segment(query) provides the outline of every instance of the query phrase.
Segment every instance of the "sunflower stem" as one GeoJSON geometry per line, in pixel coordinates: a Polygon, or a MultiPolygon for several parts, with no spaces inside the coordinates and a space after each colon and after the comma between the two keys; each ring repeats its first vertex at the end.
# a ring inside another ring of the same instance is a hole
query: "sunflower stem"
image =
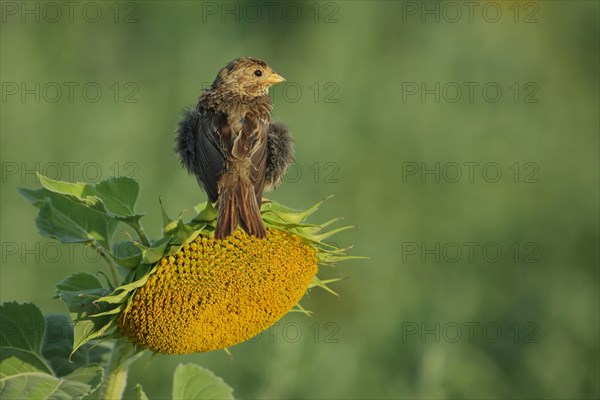
{"type": "Polygon", "coordinates": [[[143,229],[139,221],[136,220],[128,223],[136,232],[142,244],[147,247],[150,247],[150,242],[143,229]]]}
{"type": "Polygon", "coordinates": [[[111,276],[112,282],[115,287],[119,286],[119,282],[117,270],[112,258],[104,248],[100,245],[94,244],[94,248],[96,249],[108,266],[111,276]]]}
{"type": "Polygon", "coordinates": [[[99,399],[110,400],[117,400],[122,399],[123,394],[127,384],[127,380],[128,370],[131,363],[141,356],[142,352],[138,352],[134,344],[124,339],[120,339],[115,342],[110,361],[105,372],[105,378],[100,390],[99,399]]]}

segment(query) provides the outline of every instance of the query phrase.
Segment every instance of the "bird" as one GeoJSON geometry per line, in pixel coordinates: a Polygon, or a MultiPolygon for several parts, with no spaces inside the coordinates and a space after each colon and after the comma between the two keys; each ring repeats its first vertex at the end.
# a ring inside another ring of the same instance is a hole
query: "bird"
{"type": "Polygon", "coordinates": [[[263,191],[273,189],[281,184],[288,166],[294,162],[293,140],[286,125],[280,122],[271,122],[272,101],[269,95],[269,88],[286,80],[263,61],[252,57],[239,57],[230,62],[219,71],[211,86],[202,92],[195,107],[184,109],[182,117],[177,125],[175,136],[175,151],[179,157],[181,164],[190,174],[195,176],[199,184],[207,194],[209,201],[215,204],[218,212],[214,235],[215,239],[223,239],[231,235],[239,225],[247,233],[258,238],[266,238],[267,231],[260,212],[263,191]]]}

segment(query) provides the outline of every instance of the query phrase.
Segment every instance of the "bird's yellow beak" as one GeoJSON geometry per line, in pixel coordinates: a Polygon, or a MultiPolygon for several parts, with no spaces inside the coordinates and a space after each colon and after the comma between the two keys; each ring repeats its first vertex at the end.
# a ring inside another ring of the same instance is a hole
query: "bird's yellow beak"
{"type": "Polygon", "coordinates": [[[285,78],[274,72],[267,78],[267,82],[271,85],[274,85],[282,82],[285,81],[285,78]]]}

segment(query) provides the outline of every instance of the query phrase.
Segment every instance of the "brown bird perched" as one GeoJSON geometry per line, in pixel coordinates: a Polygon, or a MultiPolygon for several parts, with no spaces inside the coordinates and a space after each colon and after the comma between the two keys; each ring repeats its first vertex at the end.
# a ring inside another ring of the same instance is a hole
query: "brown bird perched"
{"type": "Polygon", "coordinates": [[[270,122],[272,103],[268,93],[269,87],[285,80],[266,63],[254,58],[242,57],[234,60],[220,71],[211,86],[202,93],[195,108],[185,110],[176,132],[176,150],[184,167],[194,175],[212,203],[219,202],[215,238],[220,239],[230,236],[239,224],[246,232],[259,238],[266,237],[266,229],[260,213],[260,207],[263,191],[272,189],[280,183],[288,166],[293,160],[292,138],[284,124],[270,122]]]}

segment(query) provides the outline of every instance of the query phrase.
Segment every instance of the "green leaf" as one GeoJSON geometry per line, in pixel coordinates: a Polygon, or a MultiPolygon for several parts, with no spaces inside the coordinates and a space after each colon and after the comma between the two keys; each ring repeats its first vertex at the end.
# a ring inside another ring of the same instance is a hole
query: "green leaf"
{"type": "Polygon", "coordinates": [[[177,223],[177,226],[169,232],[166,233],[171,236],[170,240],[170,244],[187,244],[193,241],[198,234],[207,226],[207,222],[192,222],[188,224],[184,223],[180,216],[180,218],[177,223]]]}
{"type": "Polygon", "coordinates": [[[102,213],[106,213],[105,207],[101,199],[94,194],[93,185],[78,182],[74,183],[62,181],[57,181],[44,176],[38,173],[38,177],[42,185],[47,191],[67,198],[71,200],[75,200],[81,203],[87,207],[92,208],[102,213]]]}
{"type": "Polygon", "coordinates": [[[126,221],[141,219],[142,214],[136,214],[134,209],[139,193],[139,185],[137,181],[128,177],[113,177],[95,184],[75,183],[54,180],[38,174],[41,183],[48,191],[67,196],[87,206],[102,212],[114,218],[126,221]]]}
{"type": "Polygon", "coordinates": [[[148,396],[145,393],[142,388],[141,384],[137,384],[135,390],[137,395],[137,399],[140,400],[149,400],[148,396]]]}
{"type": "Polygon", "coordinates": [[[175,244],[180,245],[189,243],[202,231],[206,228],[208,224],[216,220],[217,212],[210,202],[204,202],[195,207],[195,209],[202,209],[188,224],[184,222],[181,213],[178,220],[174,220],[169,217],[164,208],[162,201],[160,201],[161,209],[163,220],[163,233],[164,237],[171,236],[170,244],[173,245],[175,244]]]}
{"type": "Polygon", "coordinates": [[[326,201],[334,196],[328,196],[317,203],[308,209],[304,211],[295,210],[276,202],[264,202],[261,206],[261,212],[267,216],[275,217],[279,222],[291,224],[298,224],[305,220],[309,216],[318,210],[319,207],[326,201]]]}
{"type": "Polygon", "coordinates": [[[133,241],[129,241],[120,241],[113,244],[112,255],[115,261],[120,265],[126,268],[131,269],[136,268],[139,264],[142,258],[142,252],[139,247],[136,246],[133,241]]]}
{"type": "Polygon", "coordinates": [[[139,193],[139,185],[137,181],[128,177],[112,177],[94,185],[96,195],[101,198],[108,210],[115,215],[122,217],[132,217],[136,216],[135,211],[135,206],[139,193]]]}
{"type": "Polygon", "coordinates": [[[0,304],[0,360],[12,357],[16,357],[29,366],[37,371],[48,373],[52,372],[51,368],[41,355],[41,347],[45,332],[45,321],[41,312],[38,307],[31,303],[19,304],[15,302],[0,304]]]}
{"type": "Polygon", "coordinates": [[[79,399],[97,389],[103,381],[103,368],[97,365],[92,364],[78,369],[63,378],[59,378],[49,374],[37,371],[16,357],[11,357],[0,362],[0,382],[1,386],[0,397],[4,399],[13,399],[17,400],[28,399],[56,399],[60,400],[79,399]]]}
{"type": "Polygon", "coordinates": [[[102,339],[112,336],[116,330],[116,318],[104,317],[109,322],[100,324],[90,320],[86,320],[76,321],[74,324],[74,341],[72,355],[79,349],[91,340],[102,339]]]}
{"type": "Polygon", "coordinates": [[[19,189],[20,193],[29,201],[40,209],[36,221],[36,225],[43,236],[57,239],[64,243],[90,243],[96,241],[107,249],[109,240],[116,228],[118,222],[97,210],[61,194],[54,193],[45,189],[32,190],[28,189],[19,189]]]}
{"type": "Polygon", "coordinates": [[[165,252],[165,250],[169,244],[171,240],[171,236],[167,236],[160,239],[155,242],[149,247],[145,246],[141,243],[135,242],[133,243],[140,249],[142,256],[142,263],[147,264],[153,264],[160,260],[165,252]]]}
{"type": "Polygon", "coordinates": [[[161,210],[162,217],[163,223],[163,236],[167,236],[167,233],[176,228],[177,224],[177,221],[170,218],[167,213],[164,207],[164,205],[161,198],[159,196],[159,202],[161,210]]]}
{"type": "Polygon", "coordinates": [[[357,228],[357,226],[344,226],[339,228],[338,228],[319,234],[310,233],[310,231],[305,231],[304,228],[296,228],[295,231],[302,236],[307,238],[315,242],[319,243],[328,238],[338,233],[346,230],[351,229],[357,228]]]}
{"type": "Polygon", "coordinates": [[[94,304],[94,301],[108,294],[109,290],[103,287],[99,280],[93,275],[86,273],[77,273],[64,279],[56,285],[58,297],[65,302],[70,312],[75,315],[74,320],[94,314],[99,311],[98,305],[94,304]]]}
{"type": "Polygon", "coordinates": [[[10,302],[0,305],[0,321],[2,332],[0,339],[0,347],[11,347],[33,352],[39,353],[44,335],[45,323],[44,317],[38,307],[31,303],[21,304],[14,302],[10,302]]]}
{"type": "Polygon", "coordinates": [[[54,180],[38,173],[38,178],[43,187],[50,191],[57,193],[74,196],[81,199],[86,197],[90,195],[89,188],[91,186],[85,183],[78,182],[74,183],[70,182],[54,180]]]}
{"type": "Polygon", "coordinates": [[[191,400],[200,399],[204,400],[219,399],[233,399],[233,389],[229,386],[220,378],[216,376],[209,370],[193,364],[182,365],[181,363],[176,369],[174,375],[172,399],[182,399],[191,400]]]}
{"type": "Polygon", "coordinates": [[[90,340],[101,338],[107,330],[107,326],[112,322],[113,316],[105,316],[96,317],[95,315],[106,311],[113,307],[109,304],[101,303],[97,300],[111,292],[108,289],[103,287],[98,279],[92,275],[85,273],[79,273],[66,278],[57,285],[57,291],[58,295],[68,306],[74,325],[73,332],[74,340],[72,352],[74,353],[82,346],[90,340]]]}
{"type": "Polygon", "coordinates": [[[192,221],[197,222],[211,222],[217,219],[218,212],[210,202],[203,202],[194,208],[202,210],[194,217],[192,221]]]}
{"type": "Polygon", "coordinates": [[[104,302],[112,304],[121,304],[127,300],[131,292],[145,284],[152,272],[154,272],[155,268],[151,271],[143,275],[140,279],[118,287],[114,290],[112,294],[100,298],[95,302],[99,303],[104,302]]]}
{"type": "Polygon", "coordinates": [[[72,355],[73,343],[73,324],[70,318],[66,315],[52,315],[46,317],[46,332],[42,348],[42,355],[51,364],[56,376],[63,377],[71,373],[76,369],[91,363],[104,364],[110,349],[103,344],[85,345],[72,355]]]}
{"type": "Polygon", "coordinates": [[[42,355],[42,343],[45,337],[51,332],[47,328],[46,323],[39,309],[33,304],[19,304],[13,302],[0,305],[0,325],[1,329],[0,342],[0,399],[32,399],[39,398],[66,399],[79,398],[94,391],[102,382],[103,368],[97,365],[89,364],[80,368],[61,378],[57,377],[49,363],[42,355]]]}

